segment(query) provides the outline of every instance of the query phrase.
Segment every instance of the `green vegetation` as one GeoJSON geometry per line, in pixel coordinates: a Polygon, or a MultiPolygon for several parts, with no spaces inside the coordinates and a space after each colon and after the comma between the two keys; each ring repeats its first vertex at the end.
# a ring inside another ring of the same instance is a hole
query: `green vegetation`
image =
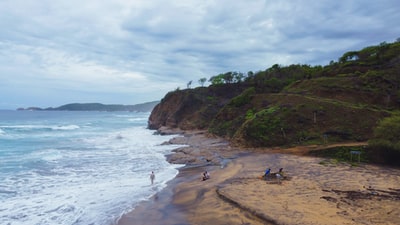
{"type": "Polygon", "coordinates": [[[397,116],[388,117],[383,119],[374,130],[374,138],[370,140],[370,145],[373,146],[383,146],[383,147],[392,149],[400,152],[400,116],[396,115],[397,116]]]}
{"type": "Polygon", "coordinates": [[[373,138],[369,140],[369,148],[370,152],[369,153],[372,157],[377,158],[381,161],[387,162],[393,164],[397,164],[398,166],[400,155],[400,118],[399,114],[394,116],[385,118],[381,121],[375,129],[373,138]]]}
{"type": "Polygon", "coordinates": [[[243,91],[243,93],[233,98],[232,99],[228,105],[235,107],[240,107],[245,105],[246,104],[250,103],[251,99],[255,94],[256,92],[254,86],[243,91]]]}
{"type": "Polygon", "coordinates": [[[199,80],[199,84],[200,84],[202,88],[207,80],[207,78],[200,78],[199,80]]]}
{"type": "Polygon", "coordinates": [[[326,158],[335,159],[336,162],[346,162],[355,165],[360,162],[369,162],[370,160],[368,157],[367,152],[365,146],[354,146],[352,147],[335,147],[322,150],[318,150],[312,151],[309,153],[314,156],[324,157],[326,158]],[[357,155],[359,154],[351,154],[351,152],[357,152],[361,154],[357,155]]]}
{"type": "MultiPolygon", "coordinates": [[[[332,60],[328,66],[314,66],[297,64],[286,66],[276,64],[264,71],[242,73],[233,71],[219,74],[210,78],[211,86],[175,91],[166,95],[157,109],[152,114],[150,127],[169,126],[185,129],[208,129],[210,133],[230,139],[235,144],[248,147],[307,145],[322,145],[343,142],[368,142],[369,146],[363,150],[362,161],[389,163],[400,165],[400,121],[399,117],[400,113],[400,41],[392,43],[384,42],[376,46],[370,46],[360,50],[346,52],[336,62],[332,60]]],[[[339,161],[350,158],[347,154],[352,149],[342,149],[334,148],[325,153],[339,161]]],[[[203,78],[199,82],[202,87],[207,79],[203,78]]]]}
{"type": "Polygon", "coordinates": [[[209,80],[212,84],[213,85],[219,85],[224,84],[237,83],[242,82],[243,78],[244,78],[244,74],[240,72],[225,72],[227,73],[217,75],[210,78],[209,80]]]}
{"type": "Polygon", "coordinates": [[[252,140],[252,146],[260,147],[261,146],[272,146],[281,145],[285,144],[285,137],[282,131],[284,128],[284,124],[280,116],[280,111],[278,107],[274,106],[257,112],[253,118],[246,121],[242,128],[245,131],[242,131],[244,138],[248,140],[252,140]]]}

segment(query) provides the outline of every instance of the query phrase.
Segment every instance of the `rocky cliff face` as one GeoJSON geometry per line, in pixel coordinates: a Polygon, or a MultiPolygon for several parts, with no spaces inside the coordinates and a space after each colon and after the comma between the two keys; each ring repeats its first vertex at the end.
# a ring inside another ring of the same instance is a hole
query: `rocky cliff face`
{"type": "Polygon", "coordinates": [[[186,118],[193,114],[198,110],[198,106],[202,105],[199,99],[197,99],[187,91],[188,92],[172,92],[166,95],[159,104],[155,106],[149,118],[148,127],[151,129],[158,129],[163,126],[171,128],[181,128],[186,127],[187,120],[186,118]]]}
{"type": "Polygon", "coordinates": [[[239,94],[247,87],[240,84],[232,84],[230,85],[226,85],[210,87],[201,87],[193,89],[180,90],[168,93],[153,110],[149,118],[148,125],[148,129],[158,129],[164,126],[171,128],[179,128],[184,130],[193,129],[207,129],[211,121],[219,111],[230,99],[239,94]]]}
{"type": "MultiPolygon", "coordinates": [[[[309,85],[305,84],[286,89],[286,92],[276,93],[257,93],[254,89],[243,84],[214,86],[201,88],[180,90],[168,93],[153,110],[149,118],[148,125],[149,129],[160,129],[161,127],[176,128],[183,130],[207,129],[212,134],[229,139],[235,144],[250,147],[275,146],[297,144],[322,144],[328,142],[357,141],[366,141],[372,137],[374,128],[379,120],[390,115],[385,108],[379,109],[379,107],[386,107],[386,104],[376,105],[373,98],[366,98],[369,93],[362,90],[357,92],[351,86],[352,94],[345,98],[344,86],[339,90],[330,88],[330,96],[320,95],[316,92],[307,93],[303,91],[312,86],[317,90],[316,81],[307,81],[303,83],[314,83],[309,85]],[[365,99],[362,105],[360,99],[365,99]]],[[[393,102],[389,107],[395,107],[393,102]]],[[[325,77],[323,81],[325,85],[325,77]]]]}

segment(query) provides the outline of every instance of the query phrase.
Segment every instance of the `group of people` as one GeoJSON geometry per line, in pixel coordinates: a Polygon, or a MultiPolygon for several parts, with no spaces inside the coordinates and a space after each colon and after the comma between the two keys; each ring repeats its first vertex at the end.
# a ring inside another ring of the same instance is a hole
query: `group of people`
{"type": "MultiPolygon", "coordinates": [[[[283,178],[283,168],[280,168],[278,172],[274,173],[271,174],[271,169],[269,168],[267,168],[264,173],[263,178],[266,180],[273,177],[271,176],[275,175],[276,178],[280,180],[281,179],[283,178]]],[[[202,173],[202,181],[204,181],[210,179],[210,174],[207,170],[202,173]]],[[[154,184],[155,176],[154,171],[152,171],[150,175],[151,184],[154,184]]]]}
{"type": "Polygon", "coordinates": [[[278,172],[271,174],[271,169],[269,168],[267,168],[264,174],[263,178],[265,179],[272,178],[271,176],[275,175],[277,177],[275,178],[282,179],[283,177],[283,168],[280,168],[278,172]]]}
{"type": "MultiPolygon", "coordinates": [[[[266,180],[274,177],[275,175],[275,179],[276,178],[280,180],[283,179],[283,168],[280,168],[278,172],[274,173],[271,173],[271,168],[267,168],[264,173],[263,178],[266,180]]],[[[210,174],[207,170],[202,173],[202,181],[204,181],[210,179],[210,174]]],[[[153,185],[154,184],[155,176],[154,171],[152,171],[150,175],[151,184],[153,185]]]]}

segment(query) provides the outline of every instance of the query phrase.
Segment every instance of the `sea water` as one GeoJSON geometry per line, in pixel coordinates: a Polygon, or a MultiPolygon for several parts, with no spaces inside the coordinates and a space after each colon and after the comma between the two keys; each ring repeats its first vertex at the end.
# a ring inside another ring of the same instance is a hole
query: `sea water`
{"type": "Polygon", "coordinates": [[[174,178],[178,173],[177,168],[182,165],[172,165],[167,162],[165,156],[178,146],[161,144],[172,137],[155,135],[153,131],[146,129],[149,113],[127,112],[83,112],[61,111],[22,111],[0,110],[0,224],[20,225],[47,224],[79,224],[86,225],[93,224],[106,225],[115,224],[122,214],[133,208],[141,201],[148,199],[166,186],[166,182],[174,178]],[[153,186],[149,178],[151,171],[155,171],[156,177],[153,186]]]}

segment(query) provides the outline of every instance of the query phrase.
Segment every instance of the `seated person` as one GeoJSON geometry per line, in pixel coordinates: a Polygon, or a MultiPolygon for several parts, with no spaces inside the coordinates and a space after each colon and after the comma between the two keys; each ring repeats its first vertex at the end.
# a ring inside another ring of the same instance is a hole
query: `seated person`
{"type": "Polygon", "coordinates": [[[270,174],[271,169],[269,168],[265,171],[264,178],[267,178],[270,174]]]}
{"type": "Polygon", "coordinates": [[[202,180],[205,181],[205,180],[210,179],[210,173],[209,175],[208,171],[206,171],[203,173],[203,177],[202,180]]]}
{"type": "Polygon", "coordinates": [[[279,176],[284,176],[283,168],[280,168],[278,173],[277,174],[281,175],[279,176]]]}
{"type": "Polygon", "coordinates": [[[284,175],[283,168],[281,168],[280,167],[279,172],[276,173],[276,178],[279,179],[279,180],[284,178],[284,175]]]}

